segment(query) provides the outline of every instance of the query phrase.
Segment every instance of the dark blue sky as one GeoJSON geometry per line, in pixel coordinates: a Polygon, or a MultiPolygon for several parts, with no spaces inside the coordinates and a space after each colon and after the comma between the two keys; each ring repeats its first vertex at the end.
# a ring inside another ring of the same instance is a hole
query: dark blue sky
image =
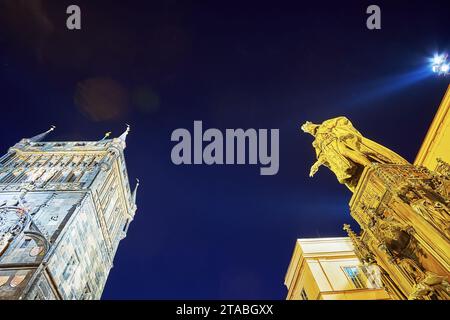
{"type": "Polygon", "coordinates": [[[377,1],[382,13],[382,30],[370,31],[365,28],[367,1],[340,1],[280,4],[273,1],[242,2],[197,1],[194,5],[184,1],[91,1],[0,0],[0,72],[1,108],[0,145],[2,152],[19,140],[45,130],[52,124],[57,125],[52,140],[95,140],[111,129],[116,136],[123,131],[126,123],[132,124],[126,155],[130,178],[140,177],[142,183],[138,198],[138,211],[127,238],[121,243],[103,298],[174,299],[258,298],[283,299],[286,293],[283,282],[296,237],[343,236],[342,224],[352,222],[347,209],[350,193],[323,167],[313,180],[307,176],[314,159],[310,136],[300,133],[299,127],[306,119],[317,122],[340,115],[348,116],[361,132],[413,161],[450,80],[432,75],[428,70],[428,58],[438,51],[449,50],[450,38],[449,1],[377,1]],[[205,128],[280,128],[280,172],[274,176],[260,176],[258,166],[175,166],[170,162],[171,132],[178,127],[192,129],[194,120],[202,120],[205,128]],[[78,4],[82,11],[82,31],[68,31],[65,27],[65,10],[68,4],[78,4]]]}

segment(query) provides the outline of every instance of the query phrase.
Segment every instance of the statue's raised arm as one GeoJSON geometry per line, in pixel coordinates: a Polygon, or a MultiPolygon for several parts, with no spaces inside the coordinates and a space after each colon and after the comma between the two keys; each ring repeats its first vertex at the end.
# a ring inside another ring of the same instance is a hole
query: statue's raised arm
{"type": "Polygon", "coordinates": [[[316,152],[317,161],[311,169],[310,175],[312,176],[318,169],[320,165],[326,166],[335,173],[340,183],[346,184],[353,191],[364,167],[374,163],[403,164],[409,163],[405,159],[389,149],[373,141],[362,136],[360,132],[354,128],[351,122],[345,116],[335,118],[324,121],[322,124],[314,124],[310,122],[304,123],[301,128],[304,132],[310,133],[315,138],[313,145],[316,152]]]}

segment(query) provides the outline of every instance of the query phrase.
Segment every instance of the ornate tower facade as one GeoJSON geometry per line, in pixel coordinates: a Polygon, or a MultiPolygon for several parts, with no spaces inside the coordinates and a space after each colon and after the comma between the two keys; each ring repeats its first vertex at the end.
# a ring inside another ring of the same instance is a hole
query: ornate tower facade
{"type": "Polygon", "coordinates": [[[350,213],[362,229],[361,235],[356,236],[348,226],[344,226],[354,244],[355,252],[360,260],[368,265],[375,265],[379,267],[384,286],[393,299],[399,299],[450,300],[450,286],[448,282],[450,274],[450,211],[449,207],[450,191],[450,177],[447,164],[442,163],[442,171],[431,171],[423,167],[416,167],[412,165],[399,165],[375,164],[365,169],[350,203],[350,213]]]}
{"type": "Polygon", "coordinates": [[[119,243],[126,235],[129,226],[135,215],[137,183],[133,193],[130,189],[124,156],[127,136],[129,129],[118,138],[89,142],[41,142],[51,130],[29,139],[24,139],[9,149],[8,153],[0,158],[0,299],[100,299],[119,243]]]}

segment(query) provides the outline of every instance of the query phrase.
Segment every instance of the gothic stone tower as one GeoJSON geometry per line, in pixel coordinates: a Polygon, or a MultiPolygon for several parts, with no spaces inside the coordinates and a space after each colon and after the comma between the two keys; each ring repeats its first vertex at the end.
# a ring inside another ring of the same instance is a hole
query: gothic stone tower
{"type": "Polygon", "coordinates": [[[89,142],[41,142],[53,128],[43,134],[27,139],[22,140],[11,148],[6,155],[0,158],[0,299],[96,299],[100,298],[120,240],[124,238],[136,211],[135,194],[137,187],[131,194],[124,158],[126,139],[129,129],[118,138],[89,142]]]}

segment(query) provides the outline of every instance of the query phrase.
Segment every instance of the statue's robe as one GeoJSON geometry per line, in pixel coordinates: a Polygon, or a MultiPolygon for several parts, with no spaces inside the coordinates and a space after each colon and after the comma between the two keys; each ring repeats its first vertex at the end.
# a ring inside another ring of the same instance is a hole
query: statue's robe
{"type": "Polygon", "coordinates": [[[371,163],[400,164],[408,164],[406,160],[394,152],[383,146],[373,141],[362,136],[360,132],[354,128],[350,121],[345,117],[342,116],[324,121],[317,129],[313,146],[315,148],[317,157],[323,164],[331,169],[336,175],[340,183],[346,183],[354,175],[357,165],[365,166],[371,163]]]}

